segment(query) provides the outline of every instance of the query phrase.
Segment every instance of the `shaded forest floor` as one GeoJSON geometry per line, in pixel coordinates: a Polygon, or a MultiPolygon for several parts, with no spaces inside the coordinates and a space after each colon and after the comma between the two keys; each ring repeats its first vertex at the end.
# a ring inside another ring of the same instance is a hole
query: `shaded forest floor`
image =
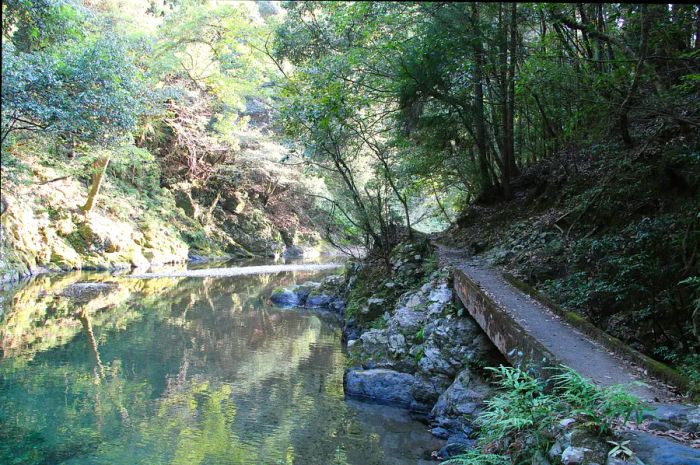
{"type": "Polygon", "coordinates": [[[700,358],[697,354],[700,340],[700,312],[697,308],[700,239],[700,135],[693,129],[659,118],[637,127],[637,145],[629,149],[615,142],[592,142],[563,149],[556,155],[525,169],[513,182],[514,196],[509,202],[483,199],[469,206],[451,228],[440,235],[440,243],[485,256],[492,262],[534,288],[554,303],[581,316],[609,334],[625,342],[638,351],[679,368],[697,390],[700,385],[700,358]]]}

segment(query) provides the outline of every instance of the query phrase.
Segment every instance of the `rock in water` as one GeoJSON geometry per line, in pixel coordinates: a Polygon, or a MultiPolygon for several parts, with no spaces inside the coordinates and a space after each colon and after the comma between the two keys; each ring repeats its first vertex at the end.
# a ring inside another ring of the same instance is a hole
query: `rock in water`
{"type": "Polygon", "coordinates": [[[345,375],[344,383],[345,393],[348,396],[396,406],[409,407],[413,401],[412,388],[415,381],[414,376],[409,374],[387,369],[371,369],[367,370],[348,370],[345,375]]]}
{"type": "Polygon", "coordinates": [[[330,295],[323,293],[317,294],[313,294],[309,295],[306,301],[306,306],[312,308],[317,308],[328,307],[331,302],[332,298],[330,295]]]}
{"type": "Polygon", "coordinates": [[[300,296],[291,289],[284,288],[280,288],[274,290],[271,295],[270,298],[273,303],[280,306],[289,307],[298,305],[300,302],[300,296]]]}

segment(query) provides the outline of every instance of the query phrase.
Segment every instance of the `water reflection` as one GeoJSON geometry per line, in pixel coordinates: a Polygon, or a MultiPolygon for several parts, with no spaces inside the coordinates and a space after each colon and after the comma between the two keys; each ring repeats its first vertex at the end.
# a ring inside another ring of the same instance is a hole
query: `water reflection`
{"type": "Polygon", "coordinates": [[[269,295],[274,287],[320,278],[324,275],[298,272],[221,278],[188,279],[174,278],[139,280],[93,273],[40,277],[5,295],[0,326],[0,463],[35,464],[63,463],[68,464],[416,464],[425,450],[434,446],[423,425],[411,421],[400,411],[344,403],[341,377],[345,361],[340,345],[339,325],[335,315],[299,310],[275,309],[269,305],[269,295]],[[97,284],[81,287],[74,284],[87,281],[97,284]]]}

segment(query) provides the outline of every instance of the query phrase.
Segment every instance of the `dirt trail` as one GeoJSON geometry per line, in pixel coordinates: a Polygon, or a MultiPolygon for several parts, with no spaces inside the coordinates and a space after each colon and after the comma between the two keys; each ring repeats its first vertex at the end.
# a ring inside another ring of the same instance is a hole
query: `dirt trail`
{"type": "Polygon", "coordinates": [[[668,401],[673,395],[669,388],[661,383],[649,378],[641,368],[615,354],[609,349],[566,322],[546,307],[526,294],[510,285],[503,277],[501,273],[488,265],[484,259],[469,256],[459,250],[439,247],[440,263],[450,263],[462,272],[496,303],[499,310],[508,314],[517,325],[547,348],[555,357],[557,361],[570,367],[597,384],[606,386],[618,384],[629,385],[629,391],[647,401],[668,401]],[[644,382],[643,386],[639,384],[633,382],[644,382]]]}

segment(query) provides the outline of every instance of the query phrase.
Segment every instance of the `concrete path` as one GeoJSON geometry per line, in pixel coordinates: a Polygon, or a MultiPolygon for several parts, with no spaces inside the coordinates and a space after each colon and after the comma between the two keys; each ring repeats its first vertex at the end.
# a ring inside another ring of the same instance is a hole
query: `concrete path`
{"type": "Polygon", "coordinates": [[[672,395],[665,386],[645,376],[640,368],[616,355],[610,350],[566,322],[543,305],[509,284],[498,271],[491,267],[482,259],[467,256],[455,249],[439,248],[440,260],[443,264],[451,263],[455,268],[455,288],[465,306],[508,360],[513,363],[524,357],[539,360],[547,359],[545,365],[552,366],[562,364],[569,366],[598,385],[608,386],[618,384],[629,385],[629,391],[644,400],[653,402],[667,399],[672,395]],[[643,381],[643,385],[631,383],[643,381]]]}

